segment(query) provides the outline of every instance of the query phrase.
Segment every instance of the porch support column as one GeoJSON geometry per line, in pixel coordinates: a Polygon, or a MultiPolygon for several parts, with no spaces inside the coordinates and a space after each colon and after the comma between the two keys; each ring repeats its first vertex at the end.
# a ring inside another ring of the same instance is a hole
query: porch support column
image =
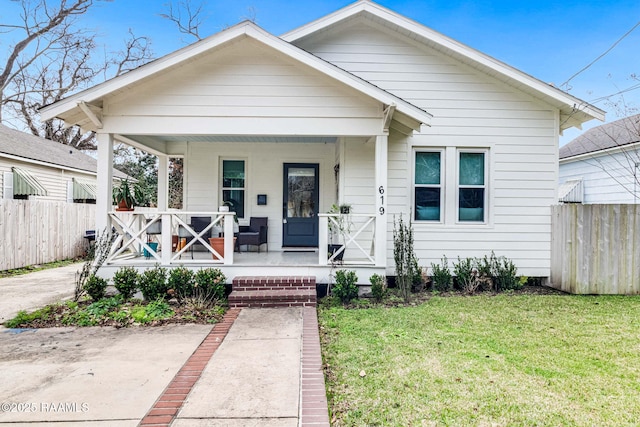
{"type": "Polygon", "coordinates": [[[108,214],[113,208],[112,201],[113,160],[113,149],[114,141],[113,134],[105,133],[99,133],[95,136],[98,142],[97,157],[97,184],[96,207],[96,216],[95,221],[96,235],[107,229],[110,225],[108,214]]]}
{"type": "Polygon", "coordinates": [[[387,176],[388,154],[388,135],[377,135],[375,145],[375,195],[376,201],[375,242],[375,265],[378,267],[386,267],[387,261],[387,231],[388,227],[387,200],[387,176]]]}
{"type": "Polygon", "coordinates": [[[162,155],[158,155],[158,180],[157,197],[157,201],[158,211],[162,212],[166,212],[168,209],[168,163],[168,156],[162,155]]]}
{"type": "Polygon", "coordinates": [[[162,213],[162,228],[161,241],[162,253],[161,251],[162,265],[170,265],[172,253],[171,249],[172,245],[171,215],[168,212],[168,160],[168,156],[162,155],[158,155],[158,182],[157,195],[158,211],[162,213]]]}

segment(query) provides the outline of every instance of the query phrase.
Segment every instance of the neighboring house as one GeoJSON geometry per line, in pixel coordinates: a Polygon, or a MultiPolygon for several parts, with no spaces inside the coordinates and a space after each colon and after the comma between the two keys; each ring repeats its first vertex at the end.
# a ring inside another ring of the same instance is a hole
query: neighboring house
{"type": "Polygon", "coordinates": [[[559,154],[559,201],[568,203],[611,204],[639,203],[640,196],[640,113],[590,129],[561,148],[559,154]]]}
{"type": "MultiPolygon", "coordinates": [[[[96,159],[67,145],[62,144],[0,125],[0,176],[3,199],[23,199],[54,200],[81,203],[95,203],[96,197],[96,185],[97,163],[96,159]]],[[[116,170],[115,177],[123,179],[127,176],[116,170]]]]}
{"type": "MultiPolygon", "coordinates": [[[[158,261],[167,266],[220,264],[228,276],[255,274],[314,274],[319,282],[328,281],[332,270],[327,261],[329,211],[333,203],[346,203],[353,206],[351,237],[344,264],[358,271],[359,281],[366,284],[371,273],[394,274],[392,228],[399,215],[412,222],[419,265],[426,266],[445,255],[450,258],[488,255],[492,250],[515,261],[521,275],[548,277],[550,273],[551,205],[557,203],[559,134],[566,129],[594,119],[604,120],[603,111],[484,54],[369,1],[360,1],[277,38],[251,22],[244,22],[113,79],[42,109],[43,120],[55,118],[97,132],[99,168],[97,219],[100,229],[114,223],[117,229],[126,229],[129,223],[109,212],[109,171],[113,141],[121,141],[160,156],[159,209],[162,220],[162,246],[167,247],[178,225],[184,227],[196,214],[220,221],[219,206],[230,200],[243,226],[253,217],[268,217],[268,254],[226,254],[223,260],[195,259],[164,251],[155,258],[120,261],[114,253],[106,267],[129,263],[144,268],[158,261]],[[167,212],[166,179],[167,157],[184,157],[184,213],[167,212]],[[303,250],[317,250],[311,262],[301,265],[293,259],[303,250]]],[[[227,249],[233,246],[230,221],[224,223],[227,249]]]]}

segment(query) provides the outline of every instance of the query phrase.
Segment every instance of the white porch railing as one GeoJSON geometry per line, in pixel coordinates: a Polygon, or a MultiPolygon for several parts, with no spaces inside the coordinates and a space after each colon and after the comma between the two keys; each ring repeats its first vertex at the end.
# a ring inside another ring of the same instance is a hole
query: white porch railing
{"type": "Polygon", "coordinates": [[[318,214],[319,220],[319,245],[318,249],[320,265],[331,265],[338,262],[344,265],[380,265],[382,260],[376,260],[375,242],[376,214],[318,214]],[[330,256],[328,249],[329,242],[341,245],[339,249],[330,256]],[[342,232],[332,232],[331,228],[335,230],[342,228],[342,232]],[[342,254],[342,261],[337,260],[342,254]],[[331,242],[332,233],[334,242],[331,242]]]}
{"type": "Polygon", "coordinates": [[[185,264],[202,261],[188,259],[182,255],[190,253],[194,244],[201,244],[212,256],[211,263],[229,265],[233,265],[234,241],[234,212],[117,212],[109,212],[110,225],[115,232],[116,237],[111,247],[106,263],[111,264],[126,260],[135,259],[142,262],[157,263],[168,265],[176,263],[185,264]],[[222,233],[224,241],[224,256],[211,246],[204,235],[222,233]],[[193,224],[187,223],[189,217],[211,217],[211,222],[201,231],[194,230],[193,224]],[[175,252],[172,249],[174,236],[178,236],[178,243],[184,238],[186,243],[183,247],[177,246],[175,252]],[[149,244],[152,238],[159,239],[160,248],[156,245],[149,244]],[[145,257],[141,259],[144,253],[145,257]]]}

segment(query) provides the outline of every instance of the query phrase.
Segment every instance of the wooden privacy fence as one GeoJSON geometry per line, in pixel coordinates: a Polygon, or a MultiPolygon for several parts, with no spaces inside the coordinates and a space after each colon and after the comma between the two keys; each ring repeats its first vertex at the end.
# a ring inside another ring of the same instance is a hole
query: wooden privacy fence
{"type": "Polygon", "coordinates": [[[83,255],[86,248],[86,242],[84,238],[85,230],[95,229],[95,205],[71,203],[60,201],[49,201],[0,199],[0,271],[78,257],[83,255]]]}
{"type": "Polygon", "coordinates": [[[599,205],[566,204],[552,207],[551,285],[558,289],[576,294],[640,294],[640,205],[623,205],[619,204],[599,205]]]}

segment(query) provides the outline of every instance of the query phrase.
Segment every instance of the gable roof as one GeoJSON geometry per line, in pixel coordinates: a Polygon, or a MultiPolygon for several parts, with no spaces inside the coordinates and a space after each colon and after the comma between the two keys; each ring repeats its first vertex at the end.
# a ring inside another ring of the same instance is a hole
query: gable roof
{"type": "Polygon", "coordinates": [[[603,151],[625,147],[640,143],[640,114],[628,117],[590,129],[560,148],[559,155],[559,159],[565,159],[591,153],[597,153],[603,151]]]}
{"type": "Polygon", "coordinates": [[[103,97],[128,89],[150,77],[194,60],[203,55],[214,51],[242,38],[249,37],[356,90],[388,106],[395,106],[395,112],[405,124],[415,129],[419,129],[420,124],[429,124],[432,117],[428,112],[354,75],[271,34],[249,21],[246,21],[192,44],[129,72],[71,96],[41,109],[42,120],[47,120],[55,117],[72,122],[86,129],[94,129],[98,127],[103,97]],[[86,109],[88,106],[95,115],[93,121],[86,109]],[[84,117],[80,122],[76,119],[80,114],[84,117]]]}
{"type": "MultiPolygon", "coordinates": [[[[16,159],[21,161],[42,164],[53,167],[91,173],[94,176],[97,172],[97,160],[81,151],[67,145],[12,129],[4,125],[0,124],[0,157],[4,157],[16,159]]],[[[126,179],[127,175],[114,169],[114,176],[126,179]]]]}
{"type": "Polygon", "coordinates": [[[323,32],[330,31],[338,25],[359,18],[365,18],[381,26],[389,28],[474,68],[512,87],[554,106],[560,110],[560,131],[573,127],[580,128],[581,124],[594,118],[602,121],[606,118],[604,111],[559,89],[485,54],[381,6],[369,0],[360,0],[344,8],[285,34],[281,37],[288,42],[295,43],[323,32]]]}

